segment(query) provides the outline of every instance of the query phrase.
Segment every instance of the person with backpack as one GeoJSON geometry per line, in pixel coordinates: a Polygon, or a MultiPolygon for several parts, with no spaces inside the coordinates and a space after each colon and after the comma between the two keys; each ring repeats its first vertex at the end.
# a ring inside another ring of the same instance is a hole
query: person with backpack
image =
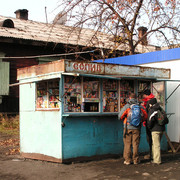
{"type": "Polygon", "coordinates": [[[128,102],[122,109],[118,115],[118,117],[119,119],[124,121],[124,130],[123,135],[124,149],[123,154],[124,160],[124,164],[127,165],[131,164],[132,159],[134,164],[138,164],[140,162],[139,159],[138,150],[140,141],[140,137],[141,123],[147,119],[147,114],[145,110],[142,106],[140,106],[137,100],[136,95],[135,93],[131,93],[129,97],[129,101],[128,102]],[[131,156],[131,146],[133,149],[133,155],[131,159],[131,156]]]}
{"type": "Polygon", "coordinates": [[[158,99],[154,98],[150,100],[149,99],[148,107],[147,105],[148,111],[148,116],[147,123],[147,127],[150,129],[152,137],[152,163],[159,164],[161,164],[161,156],[160,143],[163,132],[164,130],[165,132],[165,124],[169,123],[168,122],[168,119],[165,112],[159,104],[158,102],[157,104],[157,100],[158,99]]]}

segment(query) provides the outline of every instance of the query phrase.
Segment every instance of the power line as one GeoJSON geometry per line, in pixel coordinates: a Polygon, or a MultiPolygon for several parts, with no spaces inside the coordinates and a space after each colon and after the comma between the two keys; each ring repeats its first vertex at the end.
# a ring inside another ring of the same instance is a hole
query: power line
{"type": "Polygon", "coordinates": [[[46,57],[50,57],[65,56],[77,54],[83,54],[92,53],[96,50],[91,50],[91,51],[77,52],[73,53],[59,54],[44,55],[32,56],[28,56],[14,57],[0,57],[0,59],[24,59],[27,58],[25,59],[29,58],[33,58],[46,57]]]}

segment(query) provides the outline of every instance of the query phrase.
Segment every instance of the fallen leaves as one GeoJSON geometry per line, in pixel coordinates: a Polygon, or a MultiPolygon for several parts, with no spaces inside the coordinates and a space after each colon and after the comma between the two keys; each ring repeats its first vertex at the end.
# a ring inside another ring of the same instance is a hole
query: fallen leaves
{"type": "Polygon", "coordinates": [[[3,146],[19,146],[19,139],[9,139],[1,141],[0,140],[0,145],[3,146]]]}
{"type": "Polygon", "coordinates": [[[11,139],[11,138],[6,140],[0,141],[0,146],[4,148],[8,148],[7,149],[5,153],[7,155],[14,155],[19,154],[20,150],[19,145],[19,139],[11,139]]]}

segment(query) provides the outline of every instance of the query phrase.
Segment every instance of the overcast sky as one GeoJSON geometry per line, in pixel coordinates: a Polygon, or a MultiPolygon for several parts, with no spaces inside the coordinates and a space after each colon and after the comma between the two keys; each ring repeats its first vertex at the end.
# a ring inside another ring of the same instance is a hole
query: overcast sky
{"type": "Polygon", "coordinates": [[[46,22],[45,9],[45,7],[47,7],[46,11],[47,11],[48,22],[51,22],[54,18],[56,14],[60,11],[56,9],[59,3],[57,3],[61,0],[0,0],[1,3],[0,8],[0,15],[10,17],[16,17],[14,13],[16,10],[21,9],[26,9],[30,12],[28,12],[29,16],[28,19],[31,20],[35,21],[46,22]]]}

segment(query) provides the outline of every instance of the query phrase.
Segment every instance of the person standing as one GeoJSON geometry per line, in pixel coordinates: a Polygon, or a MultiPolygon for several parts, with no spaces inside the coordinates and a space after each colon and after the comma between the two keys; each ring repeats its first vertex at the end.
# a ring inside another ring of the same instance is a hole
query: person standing
{"type": "Polygon", "coordinates": [[[139,162],[138,147],[139,149],[140,138],[141,122],[147,119],[147,114],[145,110],[141,105],[140,107],[136,98],[136,94],[135,93],[131,93],[129,97],[129,101],[128,102],[122,109],[118,115],[118,117],[120,120],[124,120],[124,130],[123,135],[124,149],[123,154],[124,160],[124,164],[127,165],[131,164],[132,159],[133,161],[134,164],[138,164],[139,162]],[[134,111],[136,112],[138,119],[139,123],[135,125],[137,126],[132,125],[133,113],[133,109],[135,109],[134,111]],[[133,157],[131,157],[131,145],[133,148],[133,157]],[[137,114],[140,113],[140,115],[137,114]],[[136,106],[134,106],[135,104],[136,106]],[[134,108],[136,107],[136,109],[134,108]]]}
{"type": "MultiPolygon", "coordinates": [[[[152,159],[152,137],[150,129],[148,127],[146,122],[142,124],[146,127],[146,135],[147,141],[149,145],[149,150],[150,150],[149,154],[145,155],[144,158],[147,159],[152,159]]],[[[142,98],[143,102],[143,106],[146,110],[147,114],[148,114],[149,101],[154,98],[154,96],[149,89],[147,89],[143,91],[143,100],[142,98]]]]}
{"type": "Polygon", "coordinates": [[[156,99],[157,98],[152,98],[154,99],[149,100],[148,105],[148,114],[147,125],[150,131],[151,131],[152,139],[152,156],[153,160],[152,162],[156,164],[161,164],[161,156],[160,143],[163,132],[164,130],[165,132],[165,125],[160,125],[158,122],[158,111],[162,112],[162,109],[156,99]]]}

